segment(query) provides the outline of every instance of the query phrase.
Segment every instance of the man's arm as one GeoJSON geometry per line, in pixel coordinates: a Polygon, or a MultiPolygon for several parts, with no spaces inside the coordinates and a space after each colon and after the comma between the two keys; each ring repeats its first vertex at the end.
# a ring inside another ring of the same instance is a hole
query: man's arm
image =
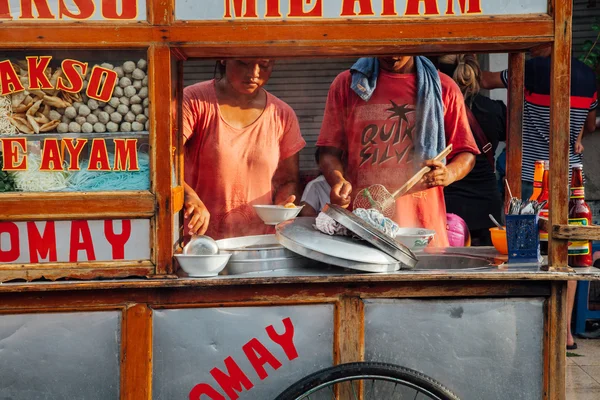
{"type": "Polygon", "coordinates": [[[344,177],[344,173],[343,164],[341,160],[342,151],[333,147],[319,147],[319,166],[322,173],[331,187],[330,200],[333,204],[337,204],[343,207],[347,207],[350,203],[350,195],[352,191],[352,186],[344,177]]]}
{"type": "Polygon", "coordinates": [[[590,110],[586,118],[585,127],[585,131],[588,133],[594,132],[596,129],[596,109],[592,110],[590,110]]]}
{"type": "Polygon", "coordinates": [[[481,71],[480,85],[484,89],[490,90],[493,89],[505,88],[504,84],[501,77],[502,72],[495,72],[481,71]]]}

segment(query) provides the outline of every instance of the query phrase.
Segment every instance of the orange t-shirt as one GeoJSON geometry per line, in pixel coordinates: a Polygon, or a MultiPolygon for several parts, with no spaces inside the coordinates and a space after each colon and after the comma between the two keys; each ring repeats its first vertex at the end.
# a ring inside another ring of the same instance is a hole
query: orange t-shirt
{"type": "MultiPolygon", "coordinates": [[[[346,176],[353,186],[354,195],[364,188],[374,184],[383,184],[391,194],[408,180],[424,160],[414,160],[412,136],[415,126],[415,108],[417,97],[416,74],[397,74],[380,70],[376,89],[368,103],[361,99],[350,89],[351,75],[349,71],[342,72],[331,85],[327,101],[324,118],[317,146],[335,147],[347,151],[348,161],[346,176]]],[[[393,219],[402,227],[419,227],[436,230],[436,234],[432,246],[443,247],[448,246],[446,227],[446,211],[442,186],[403,196],[396,201],[396,211],[393,219]]],[[[463,96],[454,81],[444,74],[440,74],[442,89],[446,143],[453,144],[453,150],[448,159],[461,152],[479,153],[468,123],[463,96]]]]}
{"type": "Polygon", "coordinates": [[[301,135],[297,118],[290,106],[267,92],[266,106],[260,117],[250,125],[240,129],[230,126],[222,117],[219,110],[215,88],[215,80],[195,84],[184,89],[183,110],[183,133],[187,140],[184,148],[185,164],[185,182],[193,188],[204,203],[211,215],[209,227],[206,234],[215,239],[271,233],[273,229],[263,224],[251,205],[262,205],[273,204],[272,179],[280,161],[294,155],[306,145],[301,135]]]}

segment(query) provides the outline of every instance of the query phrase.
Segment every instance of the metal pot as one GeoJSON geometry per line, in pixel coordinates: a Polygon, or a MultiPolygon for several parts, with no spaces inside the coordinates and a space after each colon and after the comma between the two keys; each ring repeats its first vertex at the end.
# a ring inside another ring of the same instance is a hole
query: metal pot
{"type": "Polygon", "coordinates": [[[221,253],[230,253],[231,257],[222,274],[229,275],[284,269],[298,268],[306,265],[311,261],[287,249],[277,242],[276,235],[259,235],[257,236],[250,236],[224,239],[216,241],[221,253]]]}

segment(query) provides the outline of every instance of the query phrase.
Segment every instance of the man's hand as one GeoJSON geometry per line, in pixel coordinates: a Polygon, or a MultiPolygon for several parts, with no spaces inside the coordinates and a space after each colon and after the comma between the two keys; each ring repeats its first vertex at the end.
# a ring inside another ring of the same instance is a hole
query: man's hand
{"type": "Polygon", "coordinates": [[[426,160],[423,165],[431,168],[431,171],[429,173],[425,174],[421,181],[421,183],[424,187],[429,188],[440,186],[446,187],[455,182],[456,178],[454,172],[449,169],[446,165],[439,161],[431,160],[426,160]]]}
{"type": "Polygon", "coordinates": [[[337,183],[333,185],[330,194],[330,200],[332,204],[336,204],[342,206],[340,207],[347,208],[350,204],[351,200],[350,195],[352,191],[352,186],[349,182],[342,178],[337,183]]]}
{"type": "Polygon", "coordinates": [[[580,139],[578,139],[575,143],[574,147],[574,151],[576,154],[580,154],[583,153],[584,149],[584,147],[580,139]]]}
{"type": "Polygon", "coordinates": [[[184,201],[184,216],[187,221],[188,219],[188,227],[190,235],[203,235],[208,229],[210,218],[210,214],[206,207],[195,192],[190,191],[186,191],[184,201]]]}

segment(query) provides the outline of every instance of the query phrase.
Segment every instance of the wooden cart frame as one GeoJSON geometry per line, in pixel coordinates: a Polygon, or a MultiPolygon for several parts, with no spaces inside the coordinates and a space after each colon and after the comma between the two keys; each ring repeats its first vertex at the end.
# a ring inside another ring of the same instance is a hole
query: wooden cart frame
{"type": "Polygon", "coordinates": [[[525,51],[540,44],[553,44],[550,132],[550,156],[551,162],[549,265],[557,269],[567,268],[567,241],[574,239],[600,239],[600,229],[593,227],[568,227],[568,183],[569,113],[569,103],[572,5],[570,1],[550,0],[548,15],[435,18],[324,21],[202,22],[176,21],[174,17],[175,0],[147,0],[147,21],[127,23],[91,22],[86,23],[60,22],[30,24],[11,21],[0,23],[1,49],[81,49],[140,48],[148,50],[150,99],[151,190],[146,192],[117,192],[80,195],[76,193],[16,193],[0,195],[0,219],[15,221],[71,219],[152,218],[152,261],[54,264],[0,265],[0,280],[73,277],[78,278],[144,276],[162,277],[173,276],[173,215],[181,210],[183,202],[182,174],[183,164],[182,153],[173,158],[176,148],[181,146],[178,130],[178,99],[181,93],[183,60],[193,57],[261,56],[287,57],[375,55],[404,53],[421,54],[448,52],[510,52],[509,124],[508,131],[508,180],[515,196],[521,193],[522,127],[525,51]],[[174,187],[169,173],[175,167],[179,172],[178,184],[174,187]],[[165,99],[170,99],[171,107],[164,107],[165,99]]]}
{"type": "Polygon", "coordinates": [[[566,279],[575,279],[567,265],[567,241],[573,239],[600,239],[599,227],[568,227],[569,119],[569,103],[572,5],[570,1],[549,0],[549,14],[517,16],[323,21],[202,22],[176,21],[174,17],[175,0],[147,0],[147,21],[126,23],[92,22],[21,23],[14,21],[0,23],[0,47],[5,50],[147,48],[148,56],[150,100],[151,190],[146,192],[118,192],[81,195],[76,193],[14,193],[0,195],[0,220],[18,221],[74,219],[150,218],[152,222],[152,255],[150,261],[65,264],[0,264],[0,280],[50,278],[116,278],[132,276],[149,276],[153,280],[79,282],[73,285],[64,283],[21,283],[0,286],[0,314],[120,310],[122,317],[121,357],[121,399],[149,399],[152,391],[152,309],[157,308],[211,307],[325,303],[335,304],[334,363],[364,360],[364,325],[363,298],[463,298],[535,296],[545,297],[544,348],[544,399],[564,399],[566,360],[564,350],[566,343],[566,279]],[[508,178],[515,197],[521,193],[522,127],[525,51],[547,43],[553,44],[550,137],[551,195],[549,259],[550,269],[545,276],[532,277],[521,273],[494,274],[488,277],[468,273],[451,276],[446,274],[382,276],[292,278],[273,280],[250,279],[222,280],[159,279],[176,277],[172,260],[174,217],[183,206],[182,174],[183,162],[179,129],[179,111],[184,59],[197,57],[210,58],[237,56],[303,57],[466,52],[510,52],[508,154],[508,178]],[[178,170],[178,185],[173,185],[169,171],[178,170]]]}

